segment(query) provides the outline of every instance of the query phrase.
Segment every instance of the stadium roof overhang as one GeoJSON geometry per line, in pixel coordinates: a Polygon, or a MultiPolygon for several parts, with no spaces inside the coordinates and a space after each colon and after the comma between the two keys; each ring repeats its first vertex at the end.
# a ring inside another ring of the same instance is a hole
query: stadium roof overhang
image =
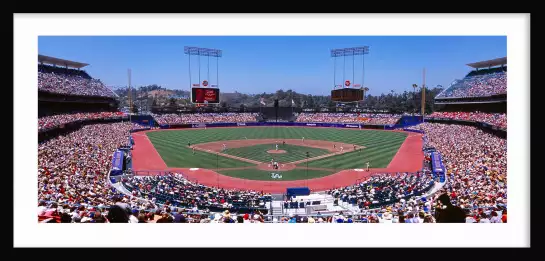
{"type": "Polygon", "coordinates": [[[469,66],[476,69],[483,68],[494,67],[492,66],[506,65],[507,63],[507,57],[502,57],[504,58],[500,58],[489,60],[472,63],[466,64],[469,66]]]}
{"type": "Polygon", "coordinates": [[[62,66],[79,69],[88,65],[90,64],[71,61],[67,60],[48,56],[42,55],[38,55],[38,62],[40,63],[53,65],[58,66],[62,66]]]}

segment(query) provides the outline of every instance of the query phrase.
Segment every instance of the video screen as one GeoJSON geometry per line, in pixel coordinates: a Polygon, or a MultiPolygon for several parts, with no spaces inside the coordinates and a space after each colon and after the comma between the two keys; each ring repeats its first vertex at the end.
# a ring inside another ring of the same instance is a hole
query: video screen
{"type": "Polygon", "coordinates": [[[196,88],[192,88],[192,93],[191,102],[194,103],[202,103],[215,104],[219,103],[219,89],[215,88],[208,88],[194,87],[196,88]]]}

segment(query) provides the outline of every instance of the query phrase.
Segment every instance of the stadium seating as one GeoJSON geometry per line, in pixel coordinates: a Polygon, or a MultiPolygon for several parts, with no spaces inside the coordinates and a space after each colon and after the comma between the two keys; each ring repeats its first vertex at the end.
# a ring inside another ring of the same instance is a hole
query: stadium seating
{"type": "Polygon", "coordinates": [[[64,114],[60,114],[49,116],[42,117],[38,119],[38,125],[39,131],[43,131],[56,128],[64,124],[67,124],[79,121],[82,121],[98,119],[117,119],[123,117],[124,113],[120,112],[98,112],[94,113],[82,113],[64,114]]]}
{"type": "Polygon", "coordinates": [[[38,80],[38,87],[39,91],[68,95],[89,96],[112,97],[116,96],[114,92],[108,88],[98,79],[93,79],[84,71],[56,67],[45,65],[39,65],[38,80]]]}
{"type": "Polygon", "coordinates": [[[448,88],[439,94],[436,98],[448,98],[483,97],[507,93],[507,76],[506,72],[500,71],[501,72],[493,71],[491,72],[487,70],[483,72],[476,72],[468,74],[465,78],[456,81],[448,88]]]}
{"type": "Polygon", "coordinates": [[[392,114],[375,114],[341,113],[300,113],[297,118],[295,122],[333,123],[358,123],[378,125],[386,125],[395,124],[400,119],[402,115],[392,114]]]}
{"type": "Polygon", "coordinates": [[[507,113],[494,113],[472,112],[434,112],[427,117],[434,118],[447,118],[451,119],[468,121],[483,122],[495,126],[502,128],[507,128],[507,113]]]}
{"type": "Polygon", "coordinates": [[[170,125],[177,124],[211,123],[236,122],[238,123],[249,122],[256,122],[257,113],[197,113],[195,114],[153,114],[154,119],[161,125],[170,124],[170,125]]]}

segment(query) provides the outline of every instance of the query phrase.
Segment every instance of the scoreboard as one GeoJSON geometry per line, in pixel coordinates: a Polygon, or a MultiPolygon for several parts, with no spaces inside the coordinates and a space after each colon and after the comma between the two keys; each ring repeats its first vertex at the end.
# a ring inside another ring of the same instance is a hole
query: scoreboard
{"type": "Polygon", "coordinates": [[[341,88],[343,89],[339,89],[333,90],[331,92],[331,97],[332,101],[341,102],[355,102],[363,100],[363,89],[345,88],[341,88]]]}
{"type": "Polygon", "coordinates": [[[197,104],[219,104],[219,98],[220,94],[218,88],[211,88],[193,87],[191,93],[191,102],[197,104]]]}

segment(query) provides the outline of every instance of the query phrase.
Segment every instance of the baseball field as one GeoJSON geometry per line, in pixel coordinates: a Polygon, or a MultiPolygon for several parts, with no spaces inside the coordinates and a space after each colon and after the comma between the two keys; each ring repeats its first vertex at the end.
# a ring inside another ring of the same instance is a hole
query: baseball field
{"type": "Polygon", "coordinates": [[[345,169],[363,169],[368,161],[371,168],[386,168],[406,138],[407,133],[369,130],[362,131],[345,129],[321,128],[297,128],[283,127],[265,128],[261,127],[253,128],[219,128],[180,130],[158,131],[145,133],[168,168],[201,168],[214,170],[224,175],[243,179],[262,180],[296,180],[309,179],[327,176],[345,169]],[[273,169],[271,162],[278,162],[279,168],[273,169]],[[281,178],[273,177],[272,172],[280,173],[281,178]]]}

